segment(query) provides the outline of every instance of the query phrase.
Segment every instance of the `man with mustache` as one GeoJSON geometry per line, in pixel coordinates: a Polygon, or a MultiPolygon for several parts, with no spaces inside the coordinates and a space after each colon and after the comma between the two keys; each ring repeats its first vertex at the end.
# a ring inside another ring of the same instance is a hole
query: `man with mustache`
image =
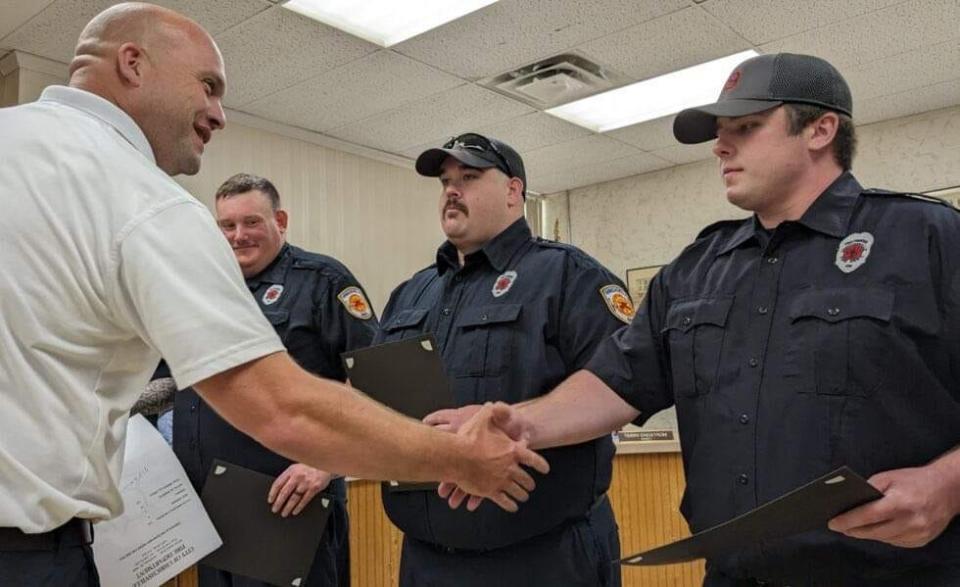
{"type": "MultiPolygon", "coordinates": [[[[380,342],[393,341],[430,331],[437,341],[459,405],[498,401],[517,403],[538,396],[584,365],[598,343],[632,317],[633,309],[619,279],[577,248],[534,238],[523,216],[526,178],[522,159],[509,144],[468,132],[420,155],[415,166],[420,174],[440,178],[439,210],[441,226],[448,240],[438,249],[435,263],[395,289],[384,312],[380,342]]],[[[606,493],[610,480],[614,448],[608,437],[548,452],[552,473],[538,481],[538,489],[518,513],[506,515],[485,503],[477,512],[453,511],[432,491],[395,491],[384,485],[383,501],[389,518],[405,533],[400,572],[401,587],[489,587],[492,583],[519,587],[620,585],[619,569],[610,564],[620,553],[616,524],[606,493]]]]}
{"type": "Polygon", "coordinates": [[[336,382],[312,376],[293,362],[246,288],[235,258],[207,210],[169,177],[197,173],[206,141],[226,123],[221,101],[226,88],[223,59],[212,37],[196,23],[173,11],[149,4],[126,3],[112,6],[94,18],[82,31],[70,69],[69,87],[49,86],[37,102],[0,111],[0,336],[0,585],[98,585],[91,549],[91,522],[115,517],[124,507],[118,488],[128,414],[162,355],[181,387],[191,386],[230,423],[285,457],[323,469],[375,479],[461,480],[512,510],[534,485],[521,463],[547,471],[547,462],[494,428],[505,408],[489,405],[468,436],[448,434],[403,417],[336,382]]]}
{"type": "MultiPolygon", "coordinates": [[[[845,464],[866,477],[885,497],[834,518],[827,528],[743,548],[707,560],[706,587],[794,586],[948,587],[960,584],[960,401],[960,214],[945,202],[919,195],[864,189],[850,172],[856,143],[851,92],[842,75],[828,62],[810,55],[776,54],[750,58],[732,71],[716,103],[683,111],[674,120],[674,135],[683,144],[713,141],[727,200],[754,214],[749,219],[714,223],[654,278],[632,324],[602,343],[585,367],[549,394],[516,410],[512,428],[524,430],[535,448],[585,441],[676,404],[687,485],[680,508],[694,532],[725,522],[845,464]]],[[[456,413],[435,415],[434,420],[455,426],[456,413]]]]}
{"type": "MultiPolygon", "coordinates": [[[[285,242],[289,215],[281,207],[280,196],[272,181],[242,172],[227,179],[215,194],[215,212],[218,225],[231,246],[250,292],[296,363],[313,374],[341,382],[346,379],[339,353],[369,345],[377,329],[377,320],[358,281],[344,265],[330,257],[309,252],[285,242]]],[[[223,420],[195,391],[187,390],[176,395],[174,413],[174,449],[195,487],[200,490],[214,459],[220,459],[277,477],[266,498],[278,516],[298,515],[320,492],[331,498],[332,510],[306,582],[319,587],[349,587],[349,552],[346,489],[343,477],[290,460],[267,449],[223,420]]],[[[201,587],[251,587],[266,584],[200,564],[198,581],[201,587]]]]}

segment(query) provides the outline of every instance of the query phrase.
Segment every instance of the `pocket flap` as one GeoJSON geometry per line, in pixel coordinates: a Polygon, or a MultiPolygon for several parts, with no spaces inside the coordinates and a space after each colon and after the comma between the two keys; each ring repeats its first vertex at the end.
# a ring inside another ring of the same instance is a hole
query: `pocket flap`
{"type": "Polygon", "coordinates": [[[829,322],[836,322],[852,318],[866,317],[887,322],[891,319],[894,302],[894,293],[890,290],[874,288],[854,288],[837,288],[805,291],[796,295],[789,307],[789,317],[792,322],[805,317],[817,318],[829,322]]]}
{"type": "Polygon", "coordinates": [[[401,329],[410,328],[419,325],[424,319],[428,312],[426,309],[408,309],[397,313],[383,328],[386,332],[390,332],[401,329]]]}
{"type": "Polygon", "coordinates": [[[459,326],[464,327],[472,327],[517,321],[522,308],[522,304],[499,304],[490,306],[468,308],[463,311],[459,322],[459,326]]]}
{"type": "Polygon", "coordinates": [[[705,298],[675,302],[668,310],[663,333],[673,329],[685,332],[699,325],[708,324],[724,327],[734,299],[732,296],[724,298],[705,298]]]}

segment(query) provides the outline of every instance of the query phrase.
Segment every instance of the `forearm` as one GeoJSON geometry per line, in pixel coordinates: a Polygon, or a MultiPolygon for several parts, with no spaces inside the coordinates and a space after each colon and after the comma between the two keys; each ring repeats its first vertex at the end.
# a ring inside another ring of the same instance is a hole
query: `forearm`
{"type": "Polygon", "coordinates": [[[573,374],[547,395],[518,405],[521,415],[530,424],[530,447],[536,449],[580,443],[611,433],[637,417],[639,412],[623,400],[601,380],[589,371],[581,370],[573,374]]]}
{"type": "Polygon", "coordinates": [[[930,463],[929,467],[935,471],[937,475],[941,477],[947,490],[945,494],[950,501],[948,505],[954,516],[960,515],[960,446],[959,444],[930,463]]]}
{"type": "Polygon", "coordinates": [[[196,386],[205,399],[227,420],[271,449],[291,459],[318,468],[370,479],[434,480],[460,477],[460,468],[470,463],[462,438],[434,430],[372,401],[340,383],[315,377],[300,369],[282,352],[241,366],[206,380],[196,386]]]}

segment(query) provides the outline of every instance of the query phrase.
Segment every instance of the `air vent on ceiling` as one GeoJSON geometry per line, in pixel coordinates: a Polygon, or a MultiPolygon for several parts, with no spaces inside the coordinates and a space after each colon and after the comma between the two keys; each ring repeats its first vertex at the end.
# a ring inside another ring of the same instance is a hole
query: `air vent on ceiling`
{"type": "Polygon", "coordinates": [[[609,89],[620,83],[622,76],[613,74],[606,68],[590,61],[578,54],[566,53],[481,81],[482,85],[535,106],[543,108],[559,105],[609,89]]]}

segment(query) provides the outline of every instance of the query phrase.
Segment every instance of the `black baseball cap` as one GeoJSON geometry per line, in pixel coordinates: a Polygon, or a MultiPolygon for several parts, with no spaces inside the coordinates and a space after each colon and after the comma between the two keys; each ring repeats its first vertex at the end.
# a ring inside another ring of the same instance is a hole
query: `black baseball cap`
{"type": "Polygon", "coordinates": [[[778,53],[750,58],[737,66],[727,79],[716,103],[683,110],[675,116],[673,127],[674,135],[679,142],[687,144],[702,143],[716,138],[716,117],[738,117],[763,111],[787,103],[809,104],[823,107],[852,117],[852,98],[849,86],[837,69],[823,59],[808,55],[778,53]]]}
{"type": "Polygon", "coordinates": [[[524,186],[522,195],[526,198],[526,181],[524,165],[521,157],[512,147],[496,139],[489,138],[473,132],[461,134],[448,140],[442,147],[429,149],[420,154],[416,161],[416,171],[423,176],[436,177],[441,175],[443,162],[449,157],[453,157],[465,165],[479,169],[497,167],[509,177],[519,178],[524,186]]]}

